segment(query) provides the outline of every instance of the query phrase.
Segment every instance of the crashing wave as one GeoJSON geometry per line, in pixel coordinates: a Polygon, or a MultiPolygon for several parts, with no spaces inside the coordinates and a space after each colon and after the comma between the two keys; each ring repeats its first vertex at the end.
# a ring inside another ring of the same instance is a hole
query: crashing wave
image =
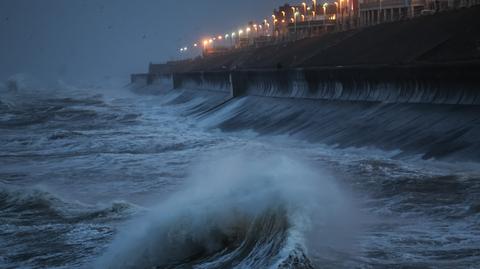
{"type": "Polygon", "coordinates": [[[348,210],[344,197],[335,185],[325,178],[324,174],[286,157],[256,157],[243,155],[221,159],[196,169],[190,186],[153,210],[149,216],[133,222],[131,227],[121,232],[108,251],[96,264],[96,268],[196,268],[200,269],[213,268],[313,268],[314,264],[309,256],[309,247],[335,234],[335,229],[340,223],[348,210]]]}

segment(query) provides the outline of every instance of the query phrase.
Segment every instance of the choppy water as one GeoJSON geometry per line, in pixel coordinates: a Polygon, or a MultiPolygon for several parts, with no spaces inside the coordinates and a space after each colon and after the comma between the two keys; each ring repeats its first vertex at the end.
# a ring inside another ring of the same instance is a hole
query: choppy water
{"type": "Polygon", "coordinates": [[[240,122],[234,133],[225,133],[216,128],[227,118],[232,119],[235,106],[242,106],[241,102],[230,104],[219,113],[208,114],[205,107],[225,98],[212,93],[201,94],[173,92],[156,95],[138,95],[120,87],[88,88],[59,87],[43,89],[27,85],[14,91],[2,88],[0,99],[0,268],[476,268],[480,262],[480,171],[475,164],[449,163],[422,160],[414,156],[399,158],[397,153],[364,148],[341,149],[297,140],[280,131],[260,136],[249,130],[248,122],[240,122]]]}

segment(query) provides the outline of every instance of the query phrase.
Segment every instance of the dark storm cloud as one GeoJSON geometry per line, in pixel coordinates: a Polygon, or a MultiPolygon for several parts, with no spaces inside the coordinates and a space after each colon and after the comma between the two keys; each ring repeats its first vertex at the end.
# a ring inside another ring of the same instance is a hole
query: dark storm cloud
{"type": "Polygon", "coordinates": [[[100,77],[106,75],[126,75],[131,72],[145,71],[148,62],[157,62],[178,58],[178,48],[192,43],[197,39],[212,33],[224,33],[255,19],[259,20],[269,16],[274,8],[286,0],[244,0],[240,1],[226,0],[144,0],[138,1],[120,0],[4,0],[0,2],[0,58],[2,63],[0,67],[0,79],[18,73],[25,73],[37,76],[63,76],[69,78],[100,77]]]}

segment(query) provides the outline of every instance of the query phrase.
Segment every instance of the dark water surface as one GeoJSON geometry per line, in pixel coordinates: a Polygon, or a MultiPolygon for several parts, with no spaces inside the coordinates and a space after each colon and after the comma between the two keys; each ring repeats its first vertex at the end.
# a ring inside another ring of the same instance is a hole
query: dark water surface
{"type": "MultiPolygon", "coordinates": [[[[0,97],[0,268],[478,268],[480,261],[480,168],[474,163],[426,161],[415,155],[404,156],[397,151],[386,152],[371,148],[340,148],[302,141],[289,136],[292,132],[301,134],[301,129],[289,130],[287,125],[265,126],[268,130],[260,135],[250,130],[249,122],[236,121],[235,111],[247,101],[232,102],[213,114],[205,111],[226,98],[222,94],[173,92],[156,95],[140,95],[120,88],[79,89],[67,87],[51,90],[25,86],[13,92],[3,88],[0,97]],[[234,127],[235,132],[225,132],[227,126],[234,127]]],[[[296,116],[279,113],[278,117],[294,122],[296,116]]]]}

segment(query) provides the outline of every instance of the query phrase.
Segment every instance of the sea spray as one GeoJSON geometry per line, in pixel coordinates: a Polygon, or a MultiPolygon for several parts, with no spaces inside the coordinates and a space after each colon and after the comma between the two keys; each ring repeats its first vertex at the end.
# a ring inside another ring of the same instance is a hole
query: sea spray
{"type": "Polygon", "coordinates": [[[105,255],[97,261],[96,268],[310,268],[315,267],[309,257],[309,245],[322,245],[318,242],[336,235],[335,227],[344,226],[345,217],[349,215],[350,207],[342,192],[325,172],[285,156],[262,156],[246,153],[242,153],[228,157],[222,153],[193,169],[188,185],[185,189],[151,210],[148,216],[134,221],[127,228],[120,232],[105,255]]]}

